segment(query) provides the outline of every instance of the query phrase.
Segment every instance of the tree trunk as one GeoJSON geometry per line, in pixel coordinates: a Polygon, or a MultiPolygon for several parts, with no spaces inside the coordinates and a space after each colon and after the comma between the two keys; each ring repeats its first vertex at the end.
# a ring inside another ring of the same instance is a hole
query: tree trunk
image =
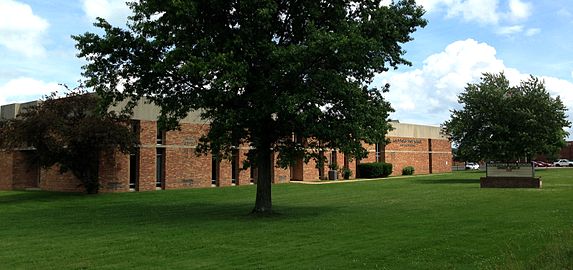
{"type": "Polygon", "coordinates": [[[272,174],[271,166],[274,166],[271,163],[271,158],[272,152],[269,147],[261,148],[257,149],[256,164],[258,172],[257,179],[257,189],[255,206],[251,213],[256,214],[272,214],[271,186],[272,174]]]}

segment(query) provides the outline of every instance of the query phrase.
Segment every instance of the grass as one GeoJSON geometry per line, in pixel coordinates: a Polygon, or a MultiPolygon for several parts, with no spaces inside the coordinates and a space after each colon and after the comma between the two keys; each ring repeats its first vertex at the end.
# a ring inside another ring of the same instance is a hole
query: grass
{"type": "Polygon", "coordinates": [[[543,180],[543,189],[479,189],[480,172],[458,172],[450,174],[328,185],[307,185],[293,184],[273,186],[274,209],[281,214],[266,218],[257,218],[247,215],[254,203],[255,186],[208,189],[180,190],[140,193],[104,194],[92,196],[42,192],[0,192],[0,269],[296,269],[573,269],[573,169],[557,169],[538,172],[543,180]]]}

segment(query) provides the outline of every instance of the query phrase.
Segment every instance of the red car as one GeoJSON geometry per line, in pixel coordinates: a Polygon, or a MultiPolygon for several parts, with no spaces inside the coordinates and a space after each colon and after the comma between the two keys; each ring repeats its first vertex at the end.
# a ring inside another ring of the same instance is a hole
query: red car
{"type": "Polygon", "coordinates": [[[552,166],[552,164],[542,161],[532,161],[533,165],[536,167],[548,167],[552,166]]]}

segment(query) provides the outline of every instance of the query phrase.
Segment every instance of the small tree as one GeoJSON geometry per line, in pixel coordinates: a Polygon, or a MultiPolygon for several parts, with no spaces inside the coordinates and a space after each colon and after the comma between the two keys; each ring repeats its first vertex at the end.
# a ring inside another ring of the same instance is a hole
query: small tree
{"type": "Polygon", "coordinates": [[[112,151],[117,150],[127,154],[136,143],[136,138],[131,131],[129,124],[129,118],[119,116],[112,112],[99,112],[98,107],[98,96],[80,89],[74,89],[63,98],[57,98],[55,93],[48,96],[36,106],[27,107],[16,119],[2,121],[2,130],[0,134],[0,149],[16,149],[24,147],[30,147],[35,149],[32,155],[34,161],[44,168],[48,168],[59,164],[61,173],[69,171],[79,179],[89,194],[97,193],[99,189],[98,173],[100,154],[104,151],[112,151]]]}
{"type": "Polygon", "coordinates": [[[458,156],[471,160],[488,160],[511,161],[523,158],[531,159],[532,155],[554,153],[565,145],[565,138],[568,134],[563,128],[572,126],[565,113],[567,109],[558,97],[552,98],[546,90],[543,82],[532,76],[527,80],[523,81],[517,86],[511,86],[504,74],[492,74],[486,73],[479,83],[467,85],[464,92],[459,95],[459,103],[463,105],[462,109],[452,111],[451,119],[445,122],[442,126],[444,131],[458,147],[457,152],[458,156]]]}

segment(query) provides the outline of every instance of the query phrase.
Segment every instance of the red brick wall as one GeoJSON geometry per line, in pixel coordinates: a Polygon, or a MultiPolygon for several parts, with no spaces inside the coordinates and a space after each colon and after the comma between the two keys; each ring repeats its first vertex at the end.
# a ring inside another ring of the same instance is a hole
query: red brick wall
{"type": "Polygon", "coordinates": [[[429,166],[429,150],[428,139],[421,139],[398,137],[389,137],[390,143],[385,146],[385,152],[386,162],[393,164],[393,171],[392,175],[401,175],[403,168],[407,166],[413,166],[415,170],[415,174],[426,174],[430,173],[429,166]]]}
{"type": "MultiPolygon", "coordinates": [[[[195,187],[211,187],[212,169],[212,159],[211,155],[197,155],[195,150],[201,136],[207,132],[208,125],[183,123],[180,130],[170,131],[166,133],[166,155],[165,159],[166,173],[166,189],[177,189],[195,187]]],[[[225,160],[220,162],[219,173],[219,186],[231,186],[231,163],[225,160]]]]}
{"type": "MultiPolygon", "coordinates": [[[[166,189],[175,189],[195,187],[211,187],[211,156],[196,156],[194,150],[189,148],[168,148],[166,150],[166,160],[165,164],[166,168],[166,189]]],[[[155,174],[155,167],[152,173],[155,174]]]]}
{"type": "Polygon", "coordinates": [[[451,172],[452,165],[452,161],[451,144],[448,140],[438,140],[432,139],[432,173],[442,173],[451,172]]]}
{"type": "Polygon", "coordinates": [[[12,189],[38,188],[39,172],[39,168],[38,164],[34,164],[31,162],[30,151],[14,151],[13,154],[13,184],[12,189]]]}
{"type": "Polygon", "coordinates": [[[129,191],[129,156],[118,151],[113,151],[109,150],[101,154],[100,158],[99,171],[98,173],[100,185],[100,192],[108,192],[129,191]]]}
{"type": "Polygon", "coordinates": [[[40,189],[50,191],[73,192],[85,192],[85,188],[83,187],[81,182],[69,171],[65,173],[61,174],[60,172],[60,168],[57,164],[48,169],[42,169],[40,172],[40,189]]]}
{"type": "Polygon", "coordinates": [[[283,183],[289,183],[291,179],[291,172],[290,168],[284,169],[281,168],[276,166],[276,162],[278,157],[278,153],[275,153],[271,163],[272,167],[271,171],[272,175],[272,183],[278,184],[283,183]]]}
{"type": "Polygon", "coordinates": [[[352,172],[351,175],[349,179],[355,179],[356,177],[356,159],[351,157],[348,158],[349,162],[348,167],[352,172]]]}
{"type": "Polygon", "coordinates": [[[371,144],[363,143],[362,145],[366,150],[368,153],[367,157],[364,158],[360,160],[360,163],[367,163],[376,162],[376,146],[375,144],[371,144]]]}
{"type": "MultiPolygon", "coordinates": [[[[303,180],[306,181],[319,181],[320,179],[319,175],[319,171],[316,166],[317,164],[315,160],[311,159],[309,162],[303,165],[303,180]]],[[[326,168],[325,170],[325,174],[327,174],[326,168]]]]}
{"type": "Polygon", "coordinates": [[[148,191],[155,190],[156,182],[156,147],[146,147],[142,146],[139,150],[139,164],[140,164],[138,172],[139,177],[138,180],[138,185],[137,189],[140,191],[148,191]]]}
{"type": "Polygon", "coordinates": [[[0,151],[0,190],[24,189],[29,188],[38,188],[39,172],[39,167],[35,164],[30,163],[29,151],[0,151]]]}
{"type": "MultiPolygon", "coordinates": [[[[108,192],[129,191],[129,156],[116,151],[108,151],[101,154],[98,172],[100,187],[99,192],[108,192]]],[[[80,180],[78,179],[69,171],[61,175],[59,165],[55,165],[48,169],[40,169],[40,183],[39,185],[41,189],[51,191],[74,192],[84,192],[85,190],[80,180]]]]}
{"type": "Polygon", "coordinates": [[[439,153],[433,153],[432,156],[432,165],[433,163],[432,173],[442,173],[451,172],[452,170],[452,156],[451,154],[439,153]]]}
{"type": "MultiPolygon", "coordinates": [[[[164,143],[161,147],[165,149],[165,189],[174,189],[211,186],[211,170],[212,160],[210,155],[204,156],[196,156],[195,150],[200,137],[207,132],[208,125],[188,124],[182,124],[181,130],[167,132],[164,143]]],[[[432,163],[432,173],[451,172],[451,151],[449,142],[445,140],[432,140],[431,153],[428,139],[390,138],[391,143],[385,147],[385,161],[393,164],[393,175],[399,175],[404,166],[414,166],[416,174],[430,173],[430,156],[432,163]]],[[[156,153],[157,123],[153,121],[140,121],[140,140],[138,180],[137,189],[141,191],[156,189],[156,153]]],[[[113,152],[106,154],[100,165],[100,180],[102,192],[122,191],[129,191],[130,164],[128,155],[113,152]]],[[[292,168],[284,169],[273,167],[274,176],[273,183],[280,183],[289,182],[291,178],[296,180],[311,181],[319,180],[319,171],[316,167],[316,162],[312,159],[306,165],[300,159],[292,168]]],[[[69,174],[60,175],[57,169],[41,171],[41,187],[47,190],[70,191],[83,191],[83,188],[78,188],[79,181],[69,174]]],[[[14,171],[14,157],[4,153],[0,162],[0,188],[11,189],[15,178],[22,179],[33,179],[33,173],[24,174],[19,167],[20,175],[16,177],[14,171]]],[[[248,148],[245,144],[239,149],[238,158],[238,177],[236,183],[240,185],[251,183],[250,169],[241,170],[248,148]]],[[[222,160],[219,166],[219,186],[231,186],[231,162],[227,160],[222,160]]],[[[369,154],[359,162],[376,162],[376,145],[364,144],[369,154]]],[[[344,167],[344,155],[338,151],[337,160],[339,171],[344,167]]],[[[352,159],[349,163],[349,167],[352,171],[352,179],[356,174],[356,160],[352,159]]],[[[324,177],[328,177],[328,167],[324,166],[324,177]]],[[[330,159],[331,151],[325,151],[325,158],[330,159]]],[[[33,182],[20,182],[21,186],[28,186],[33,182]]],[[[339,178],[343,177],[339,172],[339,178]]]]}
{"type": "Polygon", "coordinates": [[[231,186],[231,161],[227,160],[221,160],[220,164],[219,181],[219,186],[223,187],[227,186],[231,186]]]}
{"type": "Polygon", "coordinates": [[[249,168],[245,170],[243,170],[243,166],[244,162],[247,158],[246,154],[249,150],[248,146],[244,146],[239,149],[238,158],[239,156],[238,168],[239,166],[239,179],[237,180],[237,184],[240,185],[247,185],[251,184],[251,171],[250,173],[251,168],[249,168]]]}
{"type": "MultiPolygon", "coordinates": [[[[415,174],[426,174],[430,173],[430,141],[427,139],[423,139],[396,137],[389,137],[390,143],[385,146],[384,153],[385,162],[393,164],[393,171],[392,175],[401,175],[403,167],[412,166],[415,168],[415,174]]],[[[446,140],[431,139],[431,157],[432,173],[436,173],[451,172],[451,149],[450,142],[446,140]]],[[[363,146],[367,149],[368,153],[367,157],[359,161],[361,163],[375,162],[376,158],[375,145],[364,144],[363,146]]]]}
{"type": "Polygon", "coordinates": [[[296,160],[294,163],[291,167],[291,180],[299,181],[303,181],[304,179],[304,167],[306,166],[301,157],[301,159],[296,160]]]}
{"type": "Polygon", "coordinates": [[[13,152],[9,151],[0,151],[0,190],[10,190],[12,189],[13,181],[13,152]]]}
{"type": "Polygon", "coordinates": [[[390,152],[386,151],[386,162],[393,164],[393,170],[392,175],[402,175],[402,169],[407,166],[413,166],[415,170],[415,174],[429,174],[429,154],[426,152],[414,153],[416,152],[390,152]]]}
{"type": "MultiPolygon", "coordinates": [[[[300,181],[319,181],[319,171],[316,167],[316,161],[312,159],[307,163],[304,163],[302,159],[297,160],[291,170],[292,179],[300,181]]],[[[344,154],[340,152],[337,153],[338,177],[340,179],[342,179],[342,174],[341,172],[344,167],[344,154]]],[[[351,158],[348,163],[348,167],[352,172],[350,179],[354,179],[356,175],[356,159],[351,158]]],[[[325,153],[325,156],[327,159],[324,169],[325,177],[328,178],[328,173],[330,161],[328,160],[331,156],[330,151],[325,153]]]]}
{"type": "Polygon", "coordinates": [[[152,146],[156,145],[157,133],[157,122],[153,121],[140,121],[140,144],[143,146],[147,145],[148,146],[152,146]]]}
{"type": "Polygon", "coordinates": [[[139,176],[137,189],[140,191],[150,191],[156,189],[156,149],[157,127],[157,123],[154,121],[140,121],[140,138],[139,161],[140,164],[138,174],[139,176]]]}

